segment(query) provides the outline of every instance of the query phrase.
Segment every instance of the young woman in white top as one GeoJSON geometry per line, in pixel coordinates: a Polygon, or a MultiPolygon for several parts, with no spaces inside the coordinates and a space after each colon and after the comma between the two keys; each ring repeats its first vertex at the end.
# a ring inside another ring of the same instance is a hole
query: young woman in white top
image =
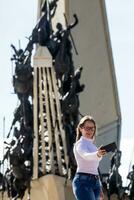
{"type": "Polygon", "coordinates": [[[93,144],[94,140],[96,131],[96,124],[94,119],[90,116],[84,116],[80,121],[77,127],[77,133],[76,142],[74,146],[74,153],[77,165],[77,170],[75,176],[73,180],[73,191],[75,196],[77,200],[100,200],[101,192],[101,185],[98,170],[99,163],[102,158],[106,153],[106,151],[104,150],[98,149],[94,143],[93,144]]]}

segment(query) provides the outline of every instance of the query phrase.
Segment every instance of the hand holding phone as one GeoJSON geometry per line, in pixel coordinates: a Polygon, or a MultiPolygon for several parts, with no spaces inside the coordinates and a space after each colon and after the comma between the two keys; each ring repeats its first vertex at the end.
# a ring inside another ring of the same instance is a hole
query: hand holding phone
{"type": "Polygon", "coordinates": [[[107,152],[114,152],[117,148],[116,144],[117,143],[113,142],[111,143],[110,143],[104,146],[101,146],[100,149],[102,149],[103,151],[103,149],[107,152]]]}

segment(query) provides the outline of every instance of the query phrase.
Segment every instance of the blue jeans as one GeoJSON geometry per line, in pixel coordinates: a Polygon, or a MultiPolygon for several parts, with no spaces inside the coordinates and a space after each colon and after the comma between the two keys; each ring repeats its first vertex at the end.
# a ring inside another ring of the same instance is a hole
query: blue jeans
{"type": "Polygon", "coordinates": [[[76,172],[76,174],[73,180],[72,184],[73,188],[73,192],[76,198],[76,200],[98,200],[100,199],[101,185],[99,177],[93,176],[94,175],[78,174],[76,172]]]}

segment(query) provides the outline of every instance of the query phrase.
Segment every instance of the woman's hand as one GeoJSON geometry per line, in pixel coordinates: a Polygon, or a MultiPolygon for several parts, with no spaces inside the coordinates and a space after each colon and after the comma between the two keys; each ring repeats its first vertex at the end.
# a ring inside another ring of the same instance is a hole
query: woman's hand
{"type": "Polygon", "coordinates": [[[106,154],[106,150],[105,149],[101,149],[101,148],[100,146],[97,152],[97,156],[100,157],[105,155],[106,154]]]}
{"type": "Polygon", "coordinates": [[[104,200],[104,194],[102,189],[100,195],[100,200],[104,200]]]}

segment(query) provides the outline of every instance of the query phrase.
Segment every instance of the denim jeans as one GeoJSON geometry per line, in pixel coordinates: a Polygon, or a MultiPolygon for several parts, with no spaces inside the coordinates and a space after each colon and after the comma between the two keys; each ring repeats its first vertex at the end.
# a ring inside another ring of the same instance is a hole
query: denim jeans
{"type": "Polygon", "coordinates": [[[80,174],[76,174],[73,180],[72,184],[73,188],[73,192],[76,198],[76,200],[99,200],[100,198],[101,186],[100,179],[95,177],[96,176],[80,174]]]}

